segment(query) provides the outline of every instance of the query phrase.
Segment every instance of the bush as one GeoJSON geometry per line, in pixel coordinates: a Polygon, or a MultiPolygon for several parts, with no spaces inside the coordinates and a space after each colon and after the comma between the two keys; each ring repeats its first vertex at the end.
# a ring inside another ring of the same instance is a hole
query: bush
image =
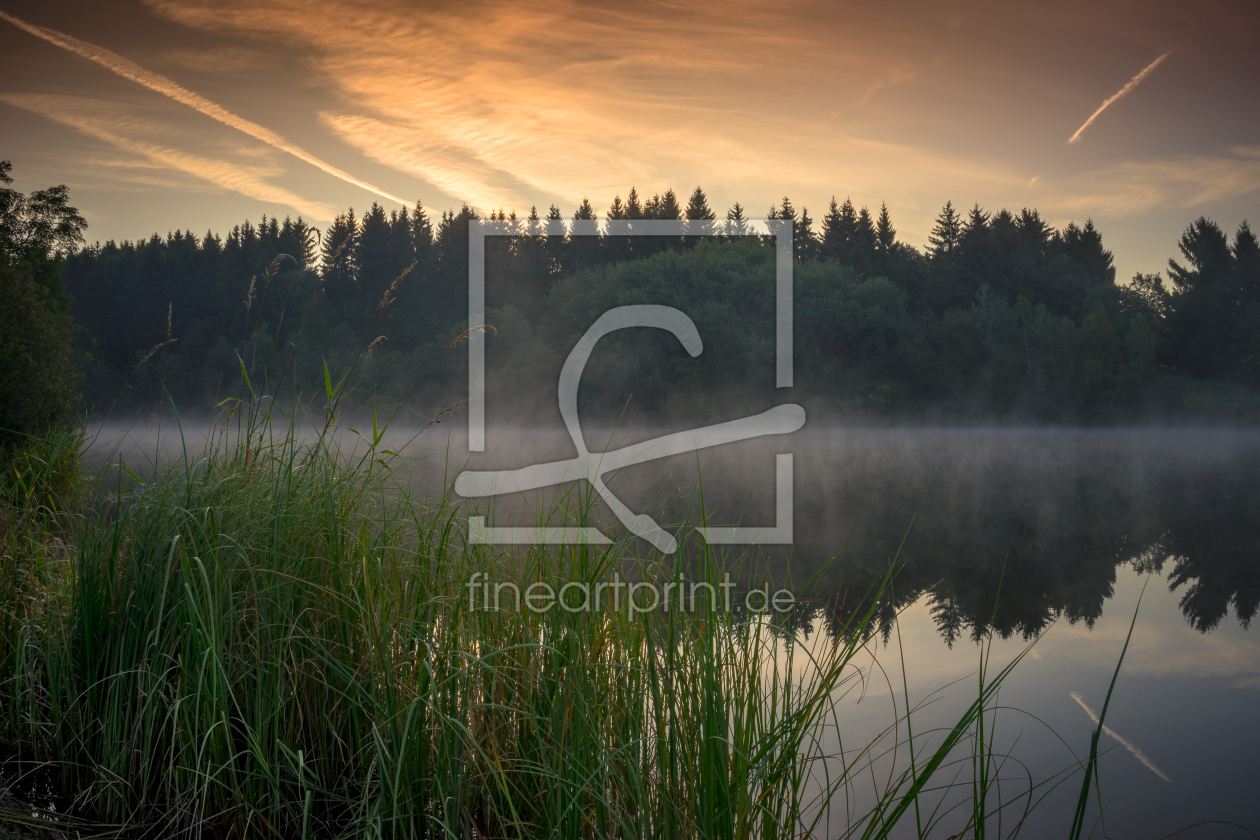
{"type": "Polygon", "coordinates": [[[9,456],[32,439],[63,427],[74,414],[78,404],[75,367],[77,356],[72,344],[72,325],[70,317],[50,306],[41,287],[17,267],[0,265],[0,454],[0,459],[7,461],[9,456]]]}

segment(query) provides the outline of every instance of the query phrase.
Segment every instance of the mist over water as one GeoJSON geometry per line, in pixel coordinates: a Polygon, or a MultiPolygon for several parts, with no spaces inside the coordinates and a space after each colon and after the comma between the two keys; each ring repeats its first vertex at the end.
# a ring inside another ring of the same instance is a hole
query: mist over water
{"type": "MultiPolygon", "coordinates": [[[[810,425],[795,434],[757,439],[649,461],[604,476],[610,490],[632,510],[649,513],[681,539],[686,558],[698,524],[764,527],[775,525],[775,454],[794,454],[794,538],[792,546],[759,546],[741,552],[749,569],[788,582],[817,578],[806,596],[823,605],[850,591],[865,591],[894,562],[900,569],[894,607],[929,593],[945,640],[978,633],[991,622],[1000,633],[1031,637],[1058,616],[1089,622],[1099,618],[1121,572],[1159,571],[1178,592],[1186,622],[1206,631],[1229,619],[1247,627],[1260,606],[1260,433],[1254,429],[907,428],[873,428],[810,425]]],[[[462,470],[511,469],[574,457],[576,449],[562,428],[489,428],[485,452],[468,453],[465,426],[457,418],[436,425],[391,427],[377,448],[399,454],[400,473],[418,494],[443,492],[462,470]]],[[[535,491],[466,501],[492,525],[574,524],[583,512],[613,539],[627,533],[583,481],[535,491]]],[[[141,475],[169,459],[197,456],[212,432],[210,424],[164,424],[159,439],[157,423],[152,418],[129,425],[106,425],[97,429],[88,459],[96,466],[119,461],[141,475]]],[[[612,450],[679,430],[671,428],[592,428],[583,432],[590,451],[612,450]]],[[[350,421],[331,435],[348,456],[368,449],[350,421]]],[[[631,548],[642,556],[653,550],[644,542],[631,548]]],[[[320,429],[312,425],[306,433],[314,441],[320,429]]]]}

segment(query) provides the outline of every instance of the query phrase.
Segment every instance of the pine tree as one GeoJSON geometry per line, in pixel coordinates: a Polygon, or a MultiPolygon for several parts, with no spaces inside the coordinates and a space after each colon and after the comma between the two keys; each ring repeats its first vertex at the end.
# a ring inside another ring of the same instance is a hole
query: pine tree
{"type": "Polygon", "coordinates": [[[885,203],[881,203],[881,210],[876,225],[876,240],[879,251],[884,254],[890,254],[896,242],[896,230],[893,226],[889,212],[885,203]]]}
{"type": "MultiPolygon", "coordinates": [[[[633,237],[619,234],[604,237],[601,243],[601,251],[605,260],[613,262],[623,261],[631,258],[633,254],[633,237]]],[[[606,214],[607,220],[624,223],[630,220],[630,209],[628,203],[622,201],[619,195],[614,197],[606,214]]]]}
{"type": "Polygon", "coordinates": [[[1025,246],[1035,258],[1045,257],[1051,237],[1051,231],[1035,209],[1023,208],[1020,214],[1016,219],[1016,225],[1025,246]]]}
{"type": "Polygon", "coordinates": [[[724,228],[725,235],[732,237],[745,235],[749,229],[744,214],[744,209],[737,201],[728,211],[726,215],[726,222],[724,228]]]}
{"type": "Polygon", "coordinates": [[[961,225],[958,215],[952,206],[952,202],[947,201],[942,210],[929,237],[930,246],[928,250],[932,257],[936,258],[946,255],[957,246],[961,232],[961,225]]]}
{"type": "Polygon", "coordinates": [[[812,229],[812,220],[808,214],[807,208],[802,207],[800,219],[794,227],[793,236],[793,249],[799,263],[818,259],[818,242],[812,229]]]}
{"type": "Polygon", "coordinates": [[[1232,272],[1233,258],[1225,232],[1213,221],[1201,217],[1187,227],[1177,245],[1189,265],[1184,268],[1173,259],[1169,259],[1169,274],[1176,289],[1182,291],[1193,288],[1218,290],[1229,285],[1229,277],[1232,272]]]}
{"type": "Polygon", "coordinates": [[[1092,219],[1088,219],[1083,229],[1070,222],[1061,234],[1055,233],[1052,239],[1055,251],[1065,254],[1084,270],[1092,283],[1103,285],[1112,285],[1115,279],[1115,271],[1112,253],[1104,248],[1101,236],[1094,225],[1092,219]]]}
{"type": "Polygon", "coordinates": [[[705,195],[701,187],[697,186],[691,196],[685,211],[685,218],[689,221],[686,227],[688,235],[710,235],[714,233],[715,227],[713,223],[717,216],[709,206],[705,195]]]}
{"type": "Polygon", "coordinates": [[[827,211],[822,220],[820,253],[825,260],[839,260],[848,248],[842,230],[840,209],[833,194],[827,211]]]}
{"type": "Polygon", "coordinates": [[[1237,230],[1232,248],[1234,260],[1235,278],[1234,284],[1240,303],[1247,304],[1260,304],[1260,245],[1248,222],[1244,219],[1237,230]]]}
{"type": "Polygon", "coordinates": [[[543,251],[549,273],[555,273],[563,270],[566,248],[567,230],[560,210],[556,205],[551,204],[543,224],[544,235],[543,240],[543,251]]]}
{"type": "Polygon", "coordinates": [[[633,220],[645,218],[642,206],[638,195],[636,189],[632,186],[628,194],[625,210],[627,219],[633,220]]]}
{"type": "Polygon", "coordinates": [[[573,268],[592,265],[597,261],[600,248],[600,236],[594,233],[597,229],[597,216],[588,199],[584,197],[574,214],[568,246],[568,261],[564,267],[573,268]]]}
{"type": "Polygon", "coordinates": [[[587,221],[596,220],[597,216],[588,198],[584,197],[581,203],[575,211],[573,218],[576,221],[587,221]]]}
{"type": "Polygon", "coordinates": [[[412,238],[410,220],[406,207],[396,210],[392,210],[389,215],[390,231],[390,251],[394,269],[400,272],[412,264],[416,259],[414,243],[412,238]]]}
{"type": "MultiPolygon", "coordinates": [[[[344,319],[348,314],[355,297],[355,286],[357,278],[356,253],[356,242],[359,226],[352,207],[346,214],[338,215],[322,240],[321,253],[323,289],[335,312],[344,319]]],[[[240,241],[240,228],[234,228],[228,239],[227,248],[233,248],[240,241]]]]}
{"type": "Polygon", "coordinates": [[[794,223],[797,221],[797,214],[794,207],[791,202],[789,197],[785,196],[782,201],[781,205],[777,210],[773,207],[771,212],[776,214],[772,217],[782,221],[790,221],[794,223]]]}
{"type": "Polygon", "coordinates": [[[968,217],[962,226],[959,237],[960,241],[965,239],[979,237],[987,234],[991,215],[987,213],[976,203],[969,212],[968,217]]]}
{"type": "Polygon", "coordinates": [[[859,215],[849,197],[838,207],[833,196],[823,223],[822,250],[825,258],[834,260],[844,265],[865,268],[859,241],[859,215]]]}
{"type": "Polygon", "coordinates": [[[682,216],[682,210],[678,202],[677,197],[671,187],[666,192],[659,203],[657,218],[665,220],[681,220],[682,216]]]}
{"type": "Polygon", "coordinates": [[[868,269],[875,259],[877,246],[877,234],[873,220],[867,208],[863,207],[858,213],[855,224],[854,248],[864,268],[868,269]]]}
{"type": "Polygon", "coordinates": [[[361,221],[355,256],[358,269],[357,298],[348,317],[354,323],[367,320],[369,311],[374,309],[385,291],[402,268],[395,263],[392,245],[392,227],[383,207],[375,201],[361,221]]]}
{"type": "Polygon", "coordinates": [[[410,232],[413,250],[416,258],[422,267],[428,265],[432,258],[434,233],[433,228],[422,202],[417,201],[410,218],[410,232]]]}

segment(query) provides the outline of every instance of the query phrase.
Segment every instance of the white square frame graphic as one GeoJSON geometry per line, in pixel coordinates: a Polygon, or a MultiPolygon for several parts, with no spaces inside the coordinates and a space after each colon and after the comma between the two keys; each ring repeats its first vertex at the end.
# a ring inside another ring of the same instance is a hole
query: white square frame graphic
{"type": "MultiPolygon", "coordinates": [[[[793,386],[793,224],[790,220],[762,219],[745,221],[739,230],[723,230],[720,223],[713,223],[712,232],[697,232],[689,220],[575,220],[567,226],[560,220],[548,220],[541,225],[547,236],[664,236],[709,235],[773,237],[775,244],[775,345],[776,389],[793,386]]],[[[468,346],[469,350],[468,452],[482,452],[485,448],[485,330],[485,286],[485,240],[487,236],[528,236],[540,234],[522,232],[517,221],[469,220],[468,346]]],[[[776,455],[776,525],[771,527],[700,527],[696,529],[709,544],[789,544],[793,542],[793,456],[789,453],[776,455]]],[[[490,544],[606,544],[610,540],[595,528],[488,528],[483,515],[469,518],[469,534],[471,542],[490,544]]]]}

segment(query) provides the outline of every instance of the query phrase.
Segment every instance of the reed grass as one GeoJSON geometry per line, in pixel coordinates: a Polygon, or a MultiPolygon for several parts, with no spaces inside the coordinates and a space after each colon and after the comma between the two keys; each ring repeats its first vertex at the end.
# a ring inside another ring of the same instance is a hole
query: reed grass
{"type": "MultiPolygon", "coordinates": [[[[873,745],[843,754],[829,747],[839,729],[840,698],[859,676],[855,659],[872,632],[877,591],[844,632],[810,644],[791,625],[703,610],[648,614],[471,609],[466,583],[475,571],[498,579],[600,582],[632,560],[623,548],[536,548],[511,557],[466,542],[457,504],[448,496],[414,498],[387,456],[339,451],[333,436],[300,436],[294,423],[277,424],[257,406],[243,414],[243,435],[231,435],[226,423],[196,458],[173,459],[160,473],[128,489],[120,471],[75,526],[73,571],[35,620],[20,622],[3,663],[1,738],[24,766],[52,766],[70,813],[127,836],[712,838],[834,836],[837,806],[855,801],[848,788],[876,756],[873,745]]],[[[850,837],[886,837],[971,736],[1014,663],[986,682],[968,712],[915,765],[892,777],[873,808],[843,816],[850,837]]],[[[701,572],[716,581],[725,561],[698,549],[701,572]]]]}

